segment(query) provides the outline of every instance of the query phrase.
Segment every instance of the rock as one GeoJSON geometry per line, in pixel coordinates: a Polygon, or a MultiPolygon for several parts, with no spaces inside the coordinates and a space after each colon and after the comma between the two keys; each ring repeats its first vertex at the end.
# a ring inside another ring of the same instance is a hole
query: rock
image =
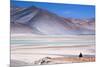
{"type": "Polygon", "coordinates": [[[52,58],[50,57],[45,57],[41,59],[34,62],[34,64],[42,65],[43,64],[49,64],[50,63],[52,58]]]}
{"type": "Polygon", "coordinates": [[[80,52],[79,57],[83,57],[83,54],[81,53],[80,52]]]}

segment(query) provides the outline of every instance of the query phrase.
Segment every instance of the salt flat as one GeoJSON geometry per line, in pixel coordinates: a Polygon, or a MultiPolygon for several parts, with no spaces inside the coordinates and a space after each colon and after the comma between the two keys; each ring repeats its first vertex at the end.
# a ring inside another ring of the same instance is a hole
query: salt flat
{"type": "Polygon", "coordinates": [[[80,59],[75,59],[78,61],[72,60],[69,61],[69,59],[73,58],[77,58],[80,52],[82,53],[85,59],[88,58],[95,58],[95,36],[93,35],[87,35],[73,36],[75,35],[71,36],[61,36],[63,37],[59,36],[32,36],[34,35],[30,36],[26,36],[24,35],[18,36],[20,35],[13,35],[15,36],[11,36],[11,56],[12,66],[16,65],[15,66],[17,67],[20,66],[18,67],[23,66],[27,66],[34,65],[34,62],[39,60],[40,59],[45,57],[49,57],[53,59],[52,61],[52,65],[54,63],[66,63],[77,62],[81,62],[80,59]],[[65,58],[65,60],[61,60],[61,58],[63,59],[65,58]],[[67,57],[68,60],[66,60],[67,57]],[[20,64],[18,63],[19,61],[20,63],[20,64]],[[60,61],[59,59],[60,57],[60,61]]]}

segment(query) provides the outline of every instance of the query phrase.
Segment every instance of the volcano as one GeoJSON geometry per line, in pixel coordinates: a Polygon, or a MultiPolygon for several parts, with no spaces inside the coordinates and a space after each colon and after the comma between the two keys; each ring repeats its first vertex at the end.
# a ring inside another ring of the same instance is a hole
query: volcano
{"type": "Polygon", "coordinates": [[[11,5],[11,33],[14,34],[29,34],[44,35],[77,35],[81,34],[79,35],[90,34],[95,34],[95,22],[94,18],[90,19],[80,19],[68,18],[62,17],[56,14],[44,9],[39,8],[34,6],[28,7],[19,7],[15,6],[17,7],[13,6],[13,8],[11,5]]]}

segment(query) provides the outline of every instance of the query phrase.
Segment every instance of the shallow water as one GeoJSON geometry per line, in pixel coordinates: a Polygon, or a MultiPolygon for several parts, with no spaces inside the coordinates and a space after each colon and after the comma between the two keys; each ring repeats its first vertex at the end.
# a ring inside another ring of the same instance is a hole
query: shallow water
{"type": "Polygon", "coordinates": [[[65,46],[70,45],[95,45],[95,35],[78,35],[80,36],[76,35],[74,35],[70,36],[72,35],[68,36],[30,36],[32,35],[28,36],[22,36],[24,35],[20,36],[11,36],[11,45],[51,45],[54,46],[52,45],[57,46],[67,45],[65,46]]]}
{"type": "MultiPolygon", "coordinates": [[[[11,35],[11,62],[12,60],[11,65],[12,67],[15,66],[13,67],[23,66],[27,66],[34,65],[34,63],[32,63],[42,58],[47,57],[55,58],[60,57],[73,58],[77,58],[79,55],[81,51],[82,53],[84,58],[88,58],[89,57],[94,58],[95,56],[95,35],[81,35],[77,36],[79,35],[61,36],[46,36],[48,35],[43,36],[39,36],[27,35],[29,36],[25,35],[11,35]]],[[[59,62],[57,59],[56,64],[57,62],[62,63],[65,61],[61,61],[59,62]]],[[[66,61],[66,63],[68,63],[71,61],[66,61]]],[[[53,60],[52,63],[53,64],[54,64],[53,60]]],[[[72,60],[71,62],[73,62],[72,60]]]]}

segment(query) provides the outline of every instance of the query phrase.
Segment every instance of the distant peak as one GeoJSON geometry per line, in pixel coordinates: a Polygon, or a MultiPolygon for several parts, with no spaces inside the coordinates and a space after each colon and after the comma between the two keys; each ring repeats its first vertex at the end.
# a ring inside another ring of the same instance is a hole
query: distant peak
{"type": "Polygon", "coordinates": [[[37,8],[37,7],[33,5],[28,8],[37,8]]]}

